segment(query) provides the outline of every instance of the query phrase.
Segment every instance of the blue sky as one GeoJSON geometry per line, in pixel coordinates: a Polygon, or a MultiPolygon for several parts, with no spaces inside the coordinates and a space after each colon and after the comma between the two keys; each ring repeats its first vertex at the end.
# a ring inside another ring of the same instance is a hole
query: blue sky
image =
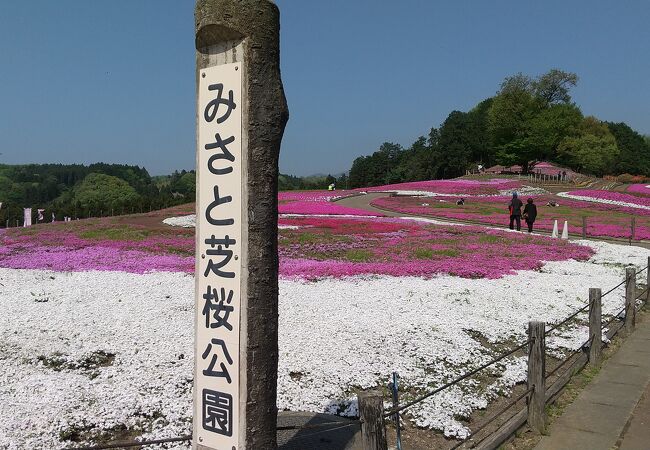
{"type": "MultiPolygon", "coordinates": [[[[467,110],[484,98],[494,94],[504,77],[519,72],[536,75],[555,67],[578,73],[580,80],[572,95],[585,114],[612,121],[624,121],[641,133],[650,134],[650,3],[644,0],[619,2],[595,0],[527,2],[508,0],[477,1],[277,0],[281,11],[282,73],[290,114],[280,159],[281,172],[296,174],[335,173],[348,169],[356,156],[372,153],[385,140],[407,145],[443,121],[451,110],[467,110]]],[[[153,175],[194,168],[194,85],[193,0],[48,1],[0,1],[0,163],[48,162],[85,163],[100,161],[145,165],[153,175]]]]}

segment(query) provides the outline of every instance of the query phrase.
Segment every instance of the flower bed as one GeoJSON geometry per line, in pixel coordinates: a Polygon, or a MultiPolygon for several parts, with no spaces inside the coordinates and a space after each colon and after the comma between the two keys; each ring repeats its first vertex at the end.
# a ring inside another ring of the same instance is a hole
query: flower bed
{"type": "Polygon", "coordinates": [[[554,261],[570,259],[583,260],[591,257],[592,249],[544,237],[510,233],[470,226],[466,227],[432,225],[404,219],[377,219],[372,221],[348,218],[297,218],[283,220],[284,224],[296,226],[296,229],[284,229],[280,231],[280,270],[283,277],[312,279],[372,274],[399,276],[420,276],[429,277],[439,274],[449,274],[469,278],[498,278],[518,270],[541,268],[543,261],[554,261]]]}
{"type": "MultiPolygon", "coordinates": [[[[585,259],[591,255],[589,249],[536,236],[512,235],[475,227],[459,227],[424,224],[409,220],[381,218],[354,218],[292,217],[280,219],[279,234],[280,270],[281,277],[313,279],[328,277],[343,277],[364,274],[379,274],[397,276],[431,276],[444,273],[471,278],[497,278],[517,270],[540,268],[542,262],[569,259],[585,259]]],[[[141,226],[117,224],[109,218],[55,225],[43,225],[26,229],[11,230],[1,236],[0,267],[26,269],[49,269],[57,271],[83,271],[94,270],[139,273],[162,271],[194,273],[194,230],[170,227],[168,232],[152,232],[141,226]]]]}
{"type": "Polygon", "coordinates": [[[413,182],[394,184],[365,188],[361,190],[368,192],[387,192],[391,191],[406,192],[422,192],[443,194],[466,195],[497,195],[502,191],[516,189],[521,187],[521,182],[514,180],[496,178],[495,179],[483,180],[456,179],[454,180],[437,180],[413,182]]]}
{"type": "Polygon", "coordinates": [[[353,208],[345,207],[332,202],[332,200],[346,196],[355,195],[355,191],[283,191],[278,193],[278,210],[280,214],[321,215],[345,215],[368,216],[375,216],[378,214],[364,210],[353,208]]]}
{"type": "MultiPolygon", "coordinates": [[[[564,221],[568,221],[570,234],[575,235],[582,232],[582,218],[587,217],[587,236],[629,238],[631,234],[631,218],[636,217],[635,238],[640,239],[650,239],[650,210],[626,207],[614,204],[592,203],[567,199],[546,195],[544,196],[533,196],[538,207],[538,216],[534,226],[536,230],[552,231],[555,219],[561,228],[564,221]],[[560,207],[547,207],[547,201],[559,201],[560,207]]],[[[385,197],[374,200],[371,204],[376,207],[408,214],[453,219],[474,222],[489,225],[508,226],[509,218],[507,207],[511,197],[502,196],[498,197],[466,197],[465,205],[459,206],[443,197],[434,197],[425,199],[414,197],[385,197]]]]}
{"type": "Polygon", "coordinates": [[[129,224],[119,223],[114,219],[90,219],[64,223],[38,225],[24,229],[10,229],[1,236],[0,267],[23,269],[49,269],[57,271],[85,271],[90,270],[113,271],[124,271],[134,273],[142,273],[154,271],[164,271],[194,273],[194,230],[174,229],[167,233],[150,231],[146,227],[129,224]]]}
{"type": "Polygon", "coordinates": [[[641,209],[646,209],[650,210],[650,197],[637,196],[624,193],[601,190],[578,190],[580,191],[575,191],[559,193],[558,196],[572,199],[588,201],[641,209]]]}
{"type": "Polygon", "coordinates": [[[645,184],[633,184],[629,186],[628,185],[627,191],[632,193],[645,195],[650,196],[650,185],[643,183],[645,184]]]}

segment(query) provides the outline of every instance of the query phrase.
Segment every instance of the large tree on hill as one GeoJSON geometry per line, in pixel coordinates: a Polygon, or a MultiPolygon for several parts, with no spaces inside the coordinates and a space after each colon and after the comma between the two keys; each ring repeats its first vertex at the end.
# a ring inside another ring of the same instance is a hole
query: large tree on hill
{"type": "Polygon", "coordinates": [[[580,125],[577,135],[565,138],[558,146],[558,158],[561,162],[578,171],[598,176],[614,173],[615,169],[615,163],[619,155],[619,150],[614,137],[606,124],[593,117],[586,117],[580,125]]]}
{"type": "Polygon", "coordinates": [[[554,104],[542,110],[534,117],[530,121],[527,126],[526,136],[524,140],[526,150],[525,154],[529,156],[529,160],[554,160],[557,156],[557,147],[564,138],[576,134],[583,120],[583,116],[579,108],[573,104],[554,104]]]}
{"type": "Polygon", "coordinates": [[[578,108],[572,104],[569,89],[577,83],[577,75],[555,69],[534,79],[520,73],[505,79],[493,101],[488,113],[487,130],[492,144],[497,152],[497,161],[505,165],[520,164],[527,172],[529,162],[545,158],[552,158],[560,142],[567,136],[573,133],[582,116],[578,108]]]}
{"type": "Polygon", "coordinates": [[[613,134],[620,153],[615,166],[617,173],[640,174],[650,176],[650,142],[623,122],[617,123],[605,122],[609,130],[613,134]]]}
{"type": "Polygon", "coordinates": [[[575,73],[565,72],[558,69],[552,69],[548,72],[540,76],[531,82],[532,89],[535,95],[547,105],[558,104],[567,104],[571,102],[571,98],[569,94],[569,90],[577,85],[578,77],[575,73]]]}
{"type": "Polygon", "coordinates": [[[529,134],[529,127],[530,123],[542,109],[542,102],[533,95],[531,88],[531,79],[519,74],[508,78],[503,82],[500,90],[494,99],[488,113],[487,130],[489,134],[492,146],[496,149],[496,160],[502,164],[506,165],[521,164],[526,170],[527,164],[535,154],[528,146],[526,139],[529,134]]]}

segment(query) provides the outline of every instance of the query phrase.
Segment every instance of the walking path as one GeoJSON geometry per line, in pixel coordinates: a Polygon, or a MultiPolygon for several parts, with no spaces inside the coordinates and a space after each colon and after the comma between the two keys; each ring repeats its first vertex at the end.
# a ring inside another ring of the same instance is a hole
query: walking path
{"type": "Polygon", "coordinates": [[[608,450],[612,449],[629,450],[645,450],[650,448],[650,319],[637,324],[637,329],[624,341],[616,353],[609,359],[591,383],[580,393],[578,397],[549,428],[549,434],[541,439],[534,450],[608,450]]]}

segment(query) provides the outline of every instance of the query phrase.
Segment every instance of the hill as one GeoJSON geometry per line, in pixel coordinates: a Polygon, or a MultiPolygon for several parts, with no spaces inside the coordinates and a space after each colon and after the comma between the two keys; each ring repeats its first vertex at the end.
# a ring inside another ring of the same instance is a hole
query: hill
{"type": "Polygon", "coordinates": [[[152,178],[144,167],[118,164],[95,163],[90,165],[72,164],[48,164],[0,165],[0,225],[22,223],[24,208],[32,208],[33,221],[36,221],[37,209],[43,209],[45,220],[50,221],[53,213],[59,221],[65,216],[76,218],[122,214],[129,212],[150,210],[179,204],[194,200],[195,187],[194,172],[177,172],[168,176],[152,178]]]}

